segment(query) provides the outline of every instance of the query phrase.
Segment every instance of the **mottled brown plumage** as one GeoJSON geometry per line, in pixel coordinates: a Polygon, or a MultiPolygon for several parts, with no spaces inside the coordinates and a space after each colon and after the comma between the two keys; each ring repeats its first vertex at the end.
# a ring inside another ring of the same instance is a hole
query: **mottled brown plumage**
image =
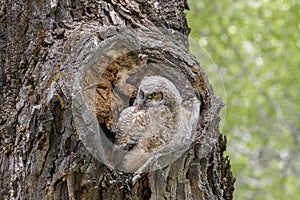
{"type": "Polygon", "coordinates": [[[127,108],[121,112],[120,116],[115,125],[116,135],[116,139],[115,144],[119,146],[122,149],[130,152],[125,157],[123,165],[128,170],[138,169],[147,159],[157,151],[163,148],[167,144],[175,138],[176,134],[178,134],[181,100],[180,94],[172,82],[163,77],[157,76],[150,76],[143,79],[139,87],[137,97],[133,105],[133,106],[127,108]]]}

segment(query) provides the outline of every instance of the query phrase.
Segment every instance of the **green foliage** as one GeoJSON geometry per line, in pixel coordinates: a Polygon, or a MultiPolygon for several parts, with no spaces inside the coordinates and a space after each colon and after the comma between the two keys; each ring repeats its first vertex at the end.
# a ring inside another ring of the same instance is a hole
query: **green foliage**
{"type": "Polygon", "coordinates": [[[220,1],[214,0],[189,1],[191,10],[187,13],[189,26],[191,27],[191,50],[201,63],[202,68],[206,71],[216,93],[222,96],[226,104],[222,116],[224,124],[222,131],[228,138],[228,153],[231,159],[234,173],[237,179],[235,195],[235,199],[300,199],[300,118],[300,65],[300,2],[296,0],[260,0],[239,1],[227,0],[220,1]],[[203,49],[211,56],[211,60],[205,53],[203,49]]]}

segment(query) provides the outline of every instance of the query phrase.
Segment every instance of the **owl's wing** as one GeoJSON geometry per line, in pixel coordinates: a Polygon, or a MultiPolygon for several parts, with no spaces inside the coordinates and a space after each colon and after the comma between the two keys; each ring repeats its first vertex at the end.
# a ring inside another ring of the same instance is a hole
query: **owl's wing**
{"type": "Polygon", "coordinates": [[[172,113],[167,106],[163,105],[155,107],[148,108],[147,110],[147,114],[149,117],[149,123],[143,135],[138,142],[136,149],[135,147],[135,152],[139,152],[146,153],[152,152],[158,150],[162,148],[167,144],[175,137],[177,132],[178,132],[178,123],[176,113],[172,113]]]}
{"type": "Polygon", "coordinates": [[[148,113],[144,110],[139,109],[137,106],[133,106],[126,109],[121,113],[117,123],[116,124],[116,138],[115,143],[116,145],[120,145],[120,148],[127,150],[129,150],[133,148],[136,144],[139,138],[141,138],[143,134],[147,129],[147,127],[149,124],[149,117],[148,113]]]}

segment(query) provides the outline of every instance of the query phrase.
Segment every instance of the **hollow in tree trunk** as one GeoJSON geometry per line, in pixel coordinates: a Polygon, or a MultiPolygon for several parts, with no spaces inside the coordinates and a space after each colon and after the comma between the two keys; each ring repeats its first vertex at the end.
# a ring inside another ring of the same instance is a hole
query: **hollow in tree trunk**
{"type": "Polygon", "coordinates": [[[0,7],[0,181],[0,199],[228,199],[232,199],[234,179],[231,172],[229,159],[222,154],[226,149],[226,138],[219,133],[219,112],[223,105],[221,99],[214,96],[212,88],[205,74],[195,59],[188,51],[188,30],[184,10],[189,8],[185,0],[167,1],[83,1],[79,0],[69,1],[12,1],[2,0],[0,7]],[[182,114],[187,107],[190,121],[180,117],[180,134],[166,140],[177,138],[187,141],[182,145],[176,141],[172,145],[153,151],[152,157],[143,161],[145,165],[139,164],[133,165],[135,157],[126,166],[114,144],[116,137],[115,125],[122,110],[134,105],[139,86],[144,78],[158,76],[165,77],[175,85],[182,99],[182,114]],[[191,99],[193,103],[186,105],[191,99]],[[183,132],[188,137],[182,137],[183,132]]]}

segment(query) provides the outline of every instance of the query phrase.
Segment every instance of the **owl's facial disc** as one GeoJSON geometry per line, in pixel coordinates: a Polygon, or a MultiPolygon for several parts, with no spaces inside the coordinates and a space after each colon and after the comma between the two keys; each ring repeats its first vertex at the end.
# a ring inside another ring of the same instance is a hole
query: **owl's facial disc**
{"type": "Polygon", "coordinates": [[[144,102],[143,101],[144,106],[148,107],[155,106],[163,104],[163,93],[161,92],[148,92],[150,93],[146,93],[145,97],[144,102]]]}
{"type": "Polygon", "coordinates": [[[146,98],[146,102],[148,100],[149,101],[154,100],[158,101],[162,99],[163,97],[163,93],[161,92],[153,92],[155,93],[147,94],[146,98]]]}
{"type": "Polygon", "coordinates": [[[148,107],[153,106],[160,105],[162,104],[163,96],[163,92],[162,92],[144,91],[140,89],[139,91],[135,102],[134,105],[138,105],[142,107],[148,107]]]}

